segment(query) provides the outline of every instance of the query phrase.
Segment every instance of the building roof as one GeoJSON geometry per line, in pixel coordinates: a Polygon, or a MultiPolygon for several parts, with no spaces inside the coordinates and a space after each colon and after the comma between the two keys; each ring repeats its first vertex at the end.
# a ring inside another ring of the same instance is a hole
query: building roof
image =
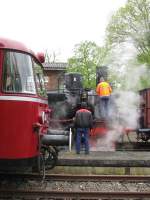
{"type": "Polygon", "coordinates": [[[53,63],[45,63],[43,64],[44,70],[66,70],[67,64],[68,63],[56,62],[58,63],[51,62],[53,63]]]}

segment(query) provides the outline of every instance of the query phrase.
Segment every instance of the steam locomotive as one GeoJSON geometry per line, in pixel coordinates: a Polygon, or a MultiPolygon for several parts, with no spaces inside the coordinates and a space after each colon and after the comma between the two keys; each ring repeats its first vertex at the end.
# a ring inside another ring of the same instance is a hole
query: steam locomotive
{"type": "MultiPolygon", "coordinates": [[[[108,129],[108,125],[107,120],[102,120],[101,115],[99,111],[99,103],[97,95],[96,96],[95,91],[88,88],[84,88],[83,85],[83,76],[79,73],[75,73],[71,72],[73,73],[66,73],[64,76],[64,86],[63,90],[54,91],[50,91],[46,94],[48,94],[48,104],[52,111],[52,114],[50,122],[50,127],[52,128],[56,127],[63,130],[67,130],[73,127],[73,119],[77,110],[80,108],[82,102],[86,102],[88,109],[92,112],[94,120],[94,126],[90,134],[93,138],[98,136],[99,135],[104,135],[107,133],[108,129]]],[[[102,76],[104,77],[107,75],[106,72],[106,68],[102,68],[102,67],[97,69],[97,83],[101,75],[102,76]]]]}
{"type": "MultiPolygon", "coordinates": [[[[52,114],[51,118],[50,127],[55,127],[59,128],[63,130],[67,130],[71,127],[73,127],[73,117],[75,116],[75,112],[80,108],[81,102],[87,102],[88,108],[92,113],[94,118],[94,126],[90,133],[91,138],[97,139],[98,137],[105,136],[111,132],[115,131],[120,132],[115,139],[119,141],[125,134],[129,135],[130,133],[135,132],[137,136],[137,141],[141,140],[144,142],[150,140],[150,118],[149,114],[150,96],[150,89],[140,90],[142,91],[137,92],[140,96],[142,100],[138,108],[140,110],[140,114],[136,120],[137,124],[136,128],[128,127],[128,124],[122,125],[124,120],[122,116],[121,112],[119,113],[117,108],[116,101],[120,94],[115,93],[111,95],[110,104],[111,109],[110,110],[110,114],[107,119],[103,119],[100,112],[98,98],[94,91],[90,89],[83,88],[83,76],[79,73],[66,73],[64,77],[64,89],[53,92],[51,91],[48,92],[48,100],[49,106],[52,110],[52,114]]],[[[96,84],[102,76],[107,80],[107,67],[98,67],[96,73],[96,84]]]]}

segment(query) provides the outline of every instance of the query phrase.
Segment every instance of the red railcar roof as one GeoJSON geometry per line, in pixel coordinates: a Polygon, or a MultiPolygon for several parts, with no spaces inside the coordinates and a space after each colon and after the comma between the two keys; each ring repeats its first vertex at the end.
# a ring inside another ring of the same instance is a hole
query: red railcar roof
{"type": "Polygon", "coordinates": [[[0,49],[10,49],[22,51],[33,55],[35,56],[33,52],[29,49],[22,43],[17,41],[5,38],[1,38],[0,36],[0,49]]]}

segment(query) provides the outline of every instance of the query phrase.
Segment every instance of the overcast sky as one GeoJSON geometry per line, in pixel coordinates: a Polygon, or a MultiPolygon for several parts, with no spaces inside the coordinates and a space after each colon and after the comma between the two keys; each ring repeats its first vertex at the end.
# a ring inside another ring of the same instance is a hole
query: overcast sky
{"type": "Polygon", "coordinates": [[[0,0],[0,9],[1,7],[0,16],[0,36],[5,37],[12,39],[18,40],[24,43],[30,48],[36,52],[48,50],[49,53],[55,52],[59,61],[67,61],[68,57],[72,56],[72,52],[74,45],[86,40],[94,41],[98,45],[102,45],[105,33],[105,29],[109,21],[110,17],[117,9],[125,4],[126,0],[0,0]]]}

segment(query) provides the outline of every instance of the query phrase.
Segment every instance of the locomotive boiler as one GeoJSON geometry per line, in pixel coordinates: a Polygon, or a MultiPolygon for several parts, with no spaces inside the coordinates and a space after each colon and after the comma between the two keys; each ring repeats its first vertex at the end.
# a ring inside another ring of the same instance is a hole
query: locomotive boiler
{"type": "MultiPolygon", "coordinates": [[[[90,138],[96,141],[98,137],[105,137],[108,133],[111,134],[111,132],[116,132],[116,137],[115,141],[120,141],[126,133],[128,137],[130,133],[135,132],[137,136],[137,139],[141,139],[143,141],[148,141],[150,138],[150,126],[149,121],[150,117],[149,115],[150,89],[146,89],[139,92],[142,98],[144,103],[141,104],[139,122],[137,121],[139,128],[133,130],[130,126],[130,122],[128,125],[126,122],[125,116],[122,116],[122,110],[123,108],[119,108],[117,104],[118,100],[122,98],[122,94],[115,92],[111,95],[110,100],[110,113],[108,119],[102,119],[100,109],[98,98],[94,90],[83,88],[83,78],[81,73],[66,73],[64,77],[64,89],[57,91],[48,91],[48,99],[49,105],[52,110],[52,116],[50,126],[55,126],[62,129],[67,130],[71,127],[73,127],[73,117],[75,116],[75,112],[79,109],[82,101],[86,102],[88,106],[88,109],[92,112],[94,120],[94,125],[90,133],[90,138]]],[[[107,67],[98,67],[96,71],[96,85],[102,76],[107,80],[107,67]]]]}

